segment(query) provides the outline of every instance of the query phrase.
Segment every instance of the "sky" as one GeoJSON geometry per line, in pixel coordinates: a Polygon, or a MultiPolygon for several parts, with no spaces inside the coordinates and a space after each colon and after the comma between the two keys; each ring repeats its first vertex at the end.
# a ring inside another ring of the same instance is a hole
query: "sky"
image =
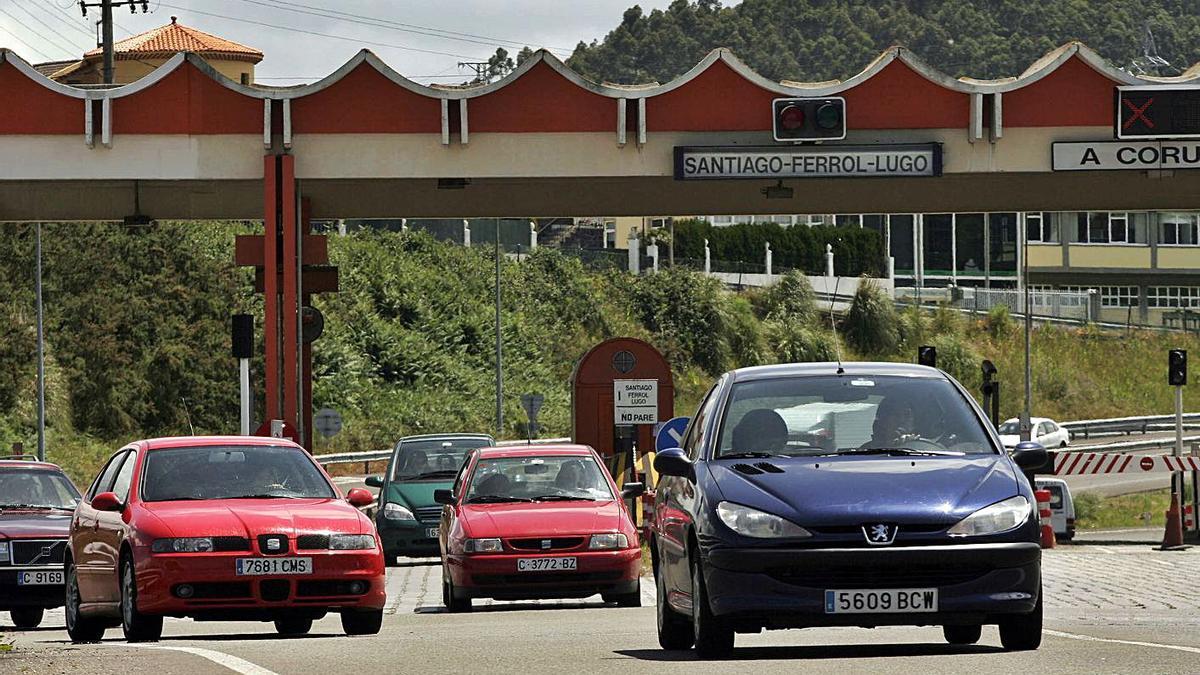
{"type": "MultiPolygon", "coordinates": [[[[461,61],[482,61],[502,46],[514,56],[522,46],[546,47],[565,60],[578,42],[601,39],[618,24],[626,8],[638,3],[645,12],[666,7],[671,0],[148,0],[149,12],[132,14],[127,6],[114,9],[115,36],[117,40],[169,23],[173,15],[183,24],[259,49],[266,56],[256,69],[256,79],[265,84],[292,84],[315,80],[332,72],[364,47],[373,51],[398,72],[421,82],[456,83],[468,77],[456,64],[461,61]]],[[[89,9],[87,18],[82,18],[77,0],[0,0],[0,46],[9,47],[30,62],[76,58],[96,45],[94,24],[101,10],[89,9]]]]}

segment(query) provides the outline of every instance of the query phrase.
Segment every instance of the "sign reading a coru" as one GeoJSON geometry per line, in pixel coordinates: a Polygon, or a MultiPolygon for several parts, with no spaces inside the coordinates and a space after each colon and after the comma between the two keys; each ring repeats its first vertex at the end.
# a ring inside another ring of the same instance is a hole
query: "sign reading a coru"
{"type": "Polygon", "coordinates": [[[1052,147],[1052,168],[1056,171],[1104,170],[1167,170],[1200,168],[1200,142],[1176,141],[1136,142],[1055,142],[1052,147]]]}

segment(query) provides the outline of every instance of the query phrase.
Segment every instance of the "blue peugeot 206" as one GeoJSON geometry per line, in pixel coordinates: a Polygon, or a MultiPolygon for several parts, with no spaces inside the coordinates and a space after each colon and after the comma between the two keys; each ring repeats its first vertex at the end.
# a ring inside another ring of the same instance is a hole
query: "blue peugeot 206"
{"type": "Polygon", "coordinates": [[[660,476],[650,545],[657,589],[659,642],[665,650],[694,648],[701,657],[720,657],[732,651],[736,633],[756,633],[768,629],[839,626],[941,625],[947,642],[961,646],[979,641],[984,624],[996,624],[1006,650],[1031,650],[1041,645],[1042,615],[1039,534],[1032,489],[1023,471],[1046,463],[1046,451],[1038,444],[1022,444],[1008,454],[984,414],[963,387],[939,369],[888,363],[821,364],[750,367],[726,373],[709,391],[685,433],[680,448],[659,452],[653,463],[660,476]]]}

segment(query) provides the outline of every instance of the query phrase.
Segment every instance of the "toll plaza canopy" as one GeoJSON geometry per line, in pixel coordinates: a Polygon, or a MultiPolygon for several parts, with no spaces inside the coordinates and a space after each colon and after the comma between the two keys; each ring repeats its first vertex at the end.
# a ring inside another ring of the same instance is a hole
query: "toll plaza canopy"
{"type": "Polygon", "coordinates": [[[223,76],[197,55],[180,53],[139,81],[113,88],[75,88],[49,80],[12,51],[0,49],[0,98],[7,102],[0,124],[0,220],[116,219],[139,211],[157,218],[261,218],[272,199],[263,184],[294,178],[296,191],[311,200],[312,217],[422,217],[797,213],[1196,208],[1200,174],[1200,146],[1193,141],[1117,141],[1118,86],[1200,84],[1200,67],[1171,79],[1138,77],[1114,68],[1083,44],[1069,43],[1047,54],[1017,77],[986,81],[946,76],[902,47],[892,47],[848,80],[817,83],[773,82],[755,73],[727,50],[718,49],[674,81],[633,86],[592,83],[543,50],[497,83],[466,87],[426,87],[405,78],[365,49],[332,74],[312,84],[284,88],[240,84],[223,76]],[[845,98],[846,139],[814,145],[782,145],[772,139],[773,98],[837,96],[845,98]],[[799,174],[777,171],[776,153],[800,147],[809,156],[799,174]],[[764,190],[775,185],[792,187],[790,193],[764,190]]]}

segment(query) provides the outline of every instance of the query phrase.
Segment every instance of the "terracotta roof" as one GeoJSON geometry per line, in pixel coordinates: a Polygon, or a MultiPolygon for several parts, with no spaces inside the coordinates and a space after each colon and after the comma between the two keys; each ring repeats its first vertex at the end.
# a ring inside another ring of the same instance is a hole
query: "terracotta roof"
{"type": "MultiPolygon", "coordinates": [[[[142,58],[168,58],[178,52],[194,52],[206,57],[217,56],[227,59],[250,61],[256,63],[263,59],[263,53],[256,49],[177,23],[176,17],[172,17],[171,23],[135,36],[118,41],[114,45],[115,56],[119,59],[142,58]]],[[[102,57],[102,49],[96,48],[85,53],[85,59],[92,60],[102,57]]]]}
{"type": "Polygon", "coordinates": [[[72,59],[70,60],[52,61],[33,64],[34,69],[41,74],[48,77],[68,66],[75,64],[77,60],[72,59]]]}

